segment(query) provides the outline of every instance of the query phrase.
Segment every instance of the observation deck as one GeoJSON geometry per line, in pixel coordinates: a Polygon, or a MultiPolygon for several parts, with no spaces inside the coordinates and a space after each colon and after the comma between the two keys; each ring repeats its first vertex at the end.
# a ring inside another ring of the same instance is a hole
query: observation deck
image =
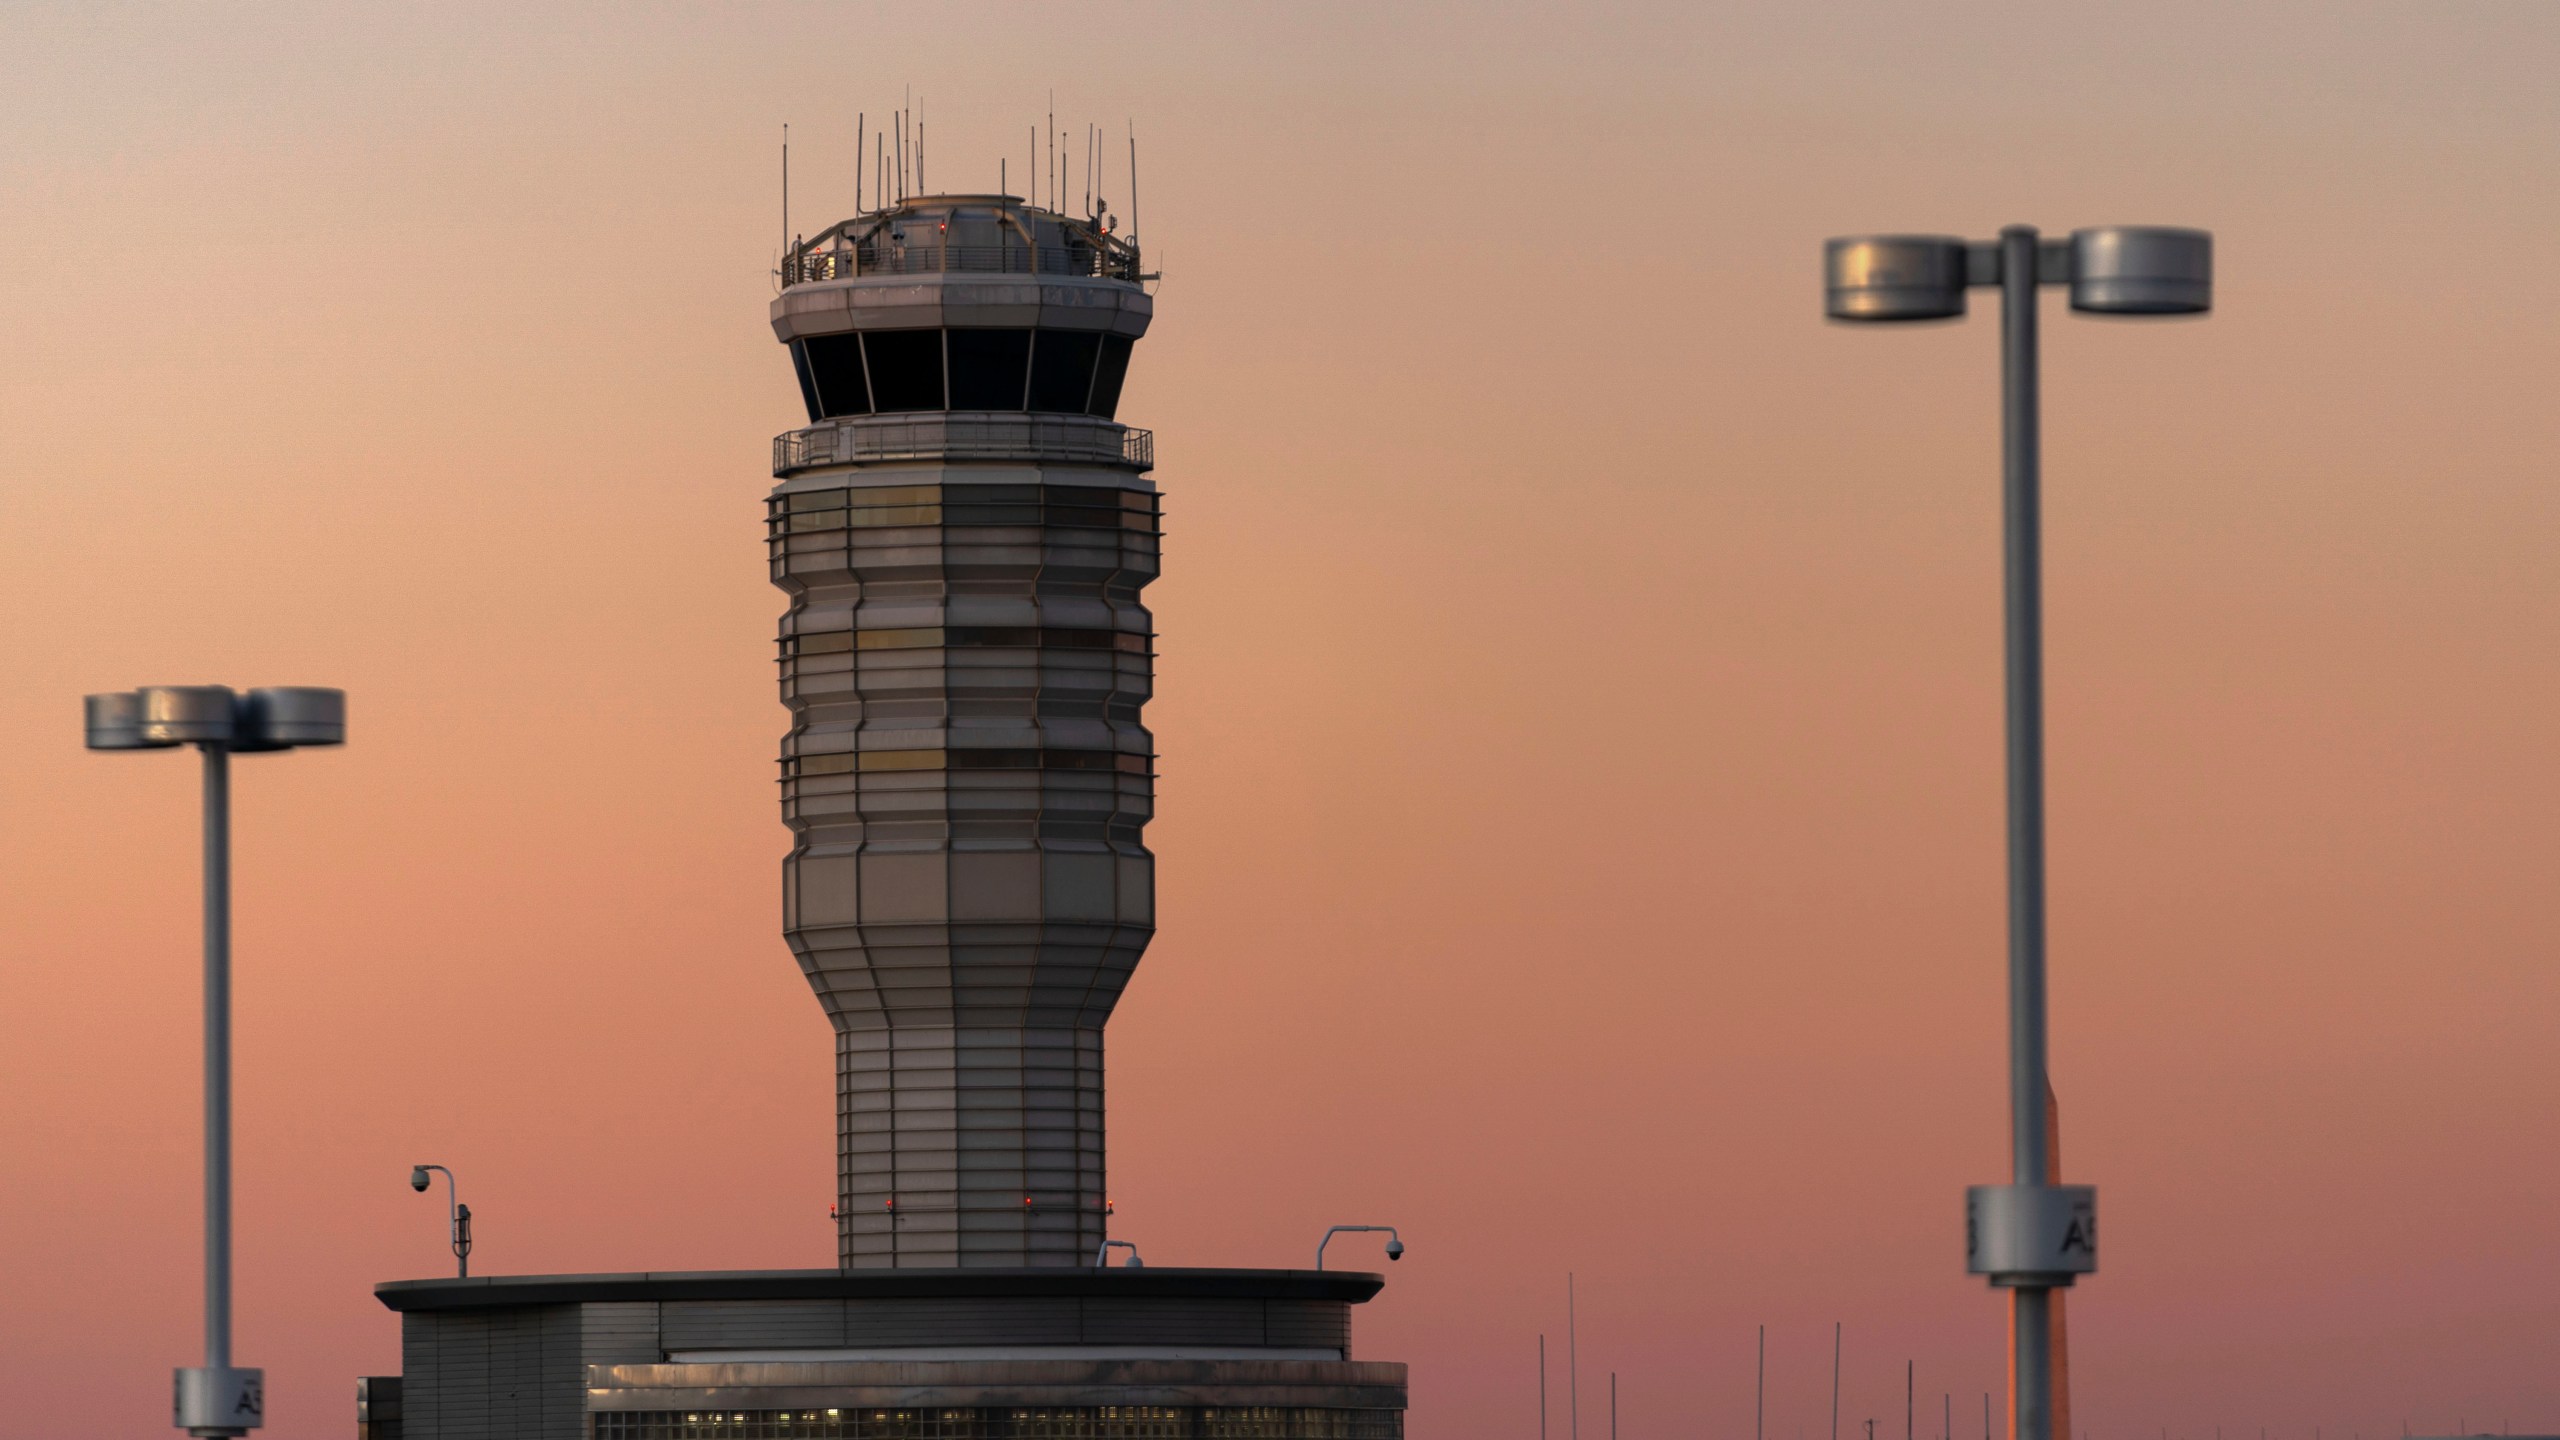
{"type": "Polygon", "coordinates": [[[884,416],[834,419],[779,435],[773,441],[772,474],[781,480],[809,470],[914,461],[1053,461],[1114,467],[1142,474],[1153,467],[1153,432],[1087,416],[1036,414],[926,412],[884,416]]]}
{"type": "Polygon", "coordinates": [[[779,273],[783,287],[875,276],[898,277],[944,274],[1019,274],[1114,280],[1134,285],[1156,277],[1144,273],[1139,250],[1131,241],[1111,233],[1109,217],[1081,219],[1027,205],[1017,197],[993,195],[943,195],[913,198],[846,219],[793,247],[779,273]]]}

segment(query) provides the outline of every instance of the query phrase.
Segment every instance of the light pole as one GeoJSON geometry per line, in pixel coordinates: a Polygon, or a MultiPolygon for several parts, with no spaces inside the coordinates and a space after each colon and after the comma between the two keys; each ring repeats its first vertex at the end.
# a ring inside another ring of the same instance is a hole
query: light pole
{"type": "Polygon", "coordinates": [[[2015,1440],[2054,1440],[2051,1291],[2097,1269],[2094,1187],[2059,1185],[2048,1146],[2041,604],[2038,298],[2041,285],[2068,286],[2074,310],[2119,317],[2194,314],[2210,309],[2211,239],[2203,231],[2160,227],[2109,227],[2076,231],[2065,241],[2044,241],[2033,227],[2011,226],[1993,243],[1914,234],[1831,239],[1825,247],[1826,310],[1835,320],[1877,322],[1949,319],[1963,315],[1968,287],[1999,287],[2002,297],[2006,711],[2010,928],[2009,1011],[2013,1183],[1971,1188],[1967,1200],[1968,1269],[2013,1292],[2015,1440]]]}
{"type": "Polygon", "coordinates": [[[1315,1269],[1323,1271],[1325,1250],[1334,1234],[1350,1232],[1383,1232],[1390,1236],[1384,1248],[1387,1258],[1392,1262],[1400,1259],[1406,1248],[1392,1225],[1336,1225],[1328,1229],[1318,1245],[1315,1269]]]}
{"type": "Polygon", "coordinates": [[[444,1174],[448,1188],[449,1228],[450,1244],[457,1261],[457,1278],[468,1278],[467,1258],[472,1248],[471,1213],[467,1205],[458,1202],[458,1188],[453,1173],[443,1165],[422,1164],[413,1166],[409,1181],[414,1191],[424,1192],[430,1186],[429,1171],[444,1174]]]}
{"type": "Polygon", "coordinates": [[[345,693],[332,688],[278,687],[236,692],[221,686],[166,686],[86,696],[86,744],[94,750],[160,749],[194,744],[203,756],[205,1364],[175,1371],[172,1423],[198,1436],[236,1436],[263,1423],[263,1372],[231,1365],[230,925],[229,756],[341,744],[345,733],[345,693]]]}

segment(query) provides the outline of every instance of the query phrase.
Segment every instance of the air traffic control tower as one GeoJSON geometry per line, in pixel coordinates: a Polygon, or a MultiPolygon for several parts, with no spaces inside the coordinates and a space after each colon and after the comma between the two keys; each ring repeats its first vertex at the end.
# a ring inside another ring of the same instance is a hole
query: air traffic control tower
{"type": "Polygon", "coordinates": [[[1075,218],[1000,195],[911,197],[861,214],[790,248],[770,320],[789,353],[810,423],[775,440],[767,525],[772,579],[790,598],[780,626],[781,807],[796,840],[783,869],[783,931],[833,1028],[837,1060],[837,1267],[832,1270],[501,1277],[390,1282],[376,1292],[402,1319],[403,1375],[365,1381],[371,1440],[538,1436],[569,1440],[722,1440],[787,1436],[913,1440],[1400,1440],[1406,1367],[1351,1358],[1351,1309],[1382,1289],[1376,1273],[1112,1265],[1104,1168],[1103,1029],[1153,934],[1153,742],[1141,714],[1152,685],[1152,622],[1142,592],[1158,571],[1161,514],[1148,433],[1117,422],[1122,385],[1153,310],[1138,249],[1100,217],[1075,218]]]}
{"type": "Polygon", "coordinates": [[[781,757],[783,814],[799,839],[785,871],[785,930],[837,1034],[841,1263],[848,1267],[1089,1265],[1104,1239],[1103,1028],[1153,933],[1153,861],[1142,840],[1152,806],[1153,743],[1141,717],[1151,686],[1152,623],[1141,593],[1158,572],[1159,527],[1148,434],[1115,422],[1123,380],[1152,310],[1135,249],[1091,226],[987,196],[923,199],[833,228],[797,254],[772,320],[790,350],[812,426],[779,438],[770,519],[773,578],[792,598],[779,637],[782,694],[794,717],[781,757]]]}

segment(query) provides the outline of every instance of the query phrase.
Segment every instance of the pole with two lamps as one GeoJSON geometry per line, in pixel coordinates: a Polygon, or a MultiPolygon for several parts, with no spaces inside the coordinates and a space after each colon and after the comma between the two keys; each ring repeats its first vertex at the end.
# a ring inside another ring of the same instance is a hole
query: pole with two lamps
{"type": "Polygon", "coordinates": [[[2163,227],[2112,227],[2078,230],[2065,240],[2046,240],[2031,226],[2011,226],[1990,243],[1927,235],[1884,235],[1831,239],[1825,249],[1826,310],[1832,320],[1874,323],[1947,320],[1963,315],[1969,288],[1997,288],[2002,296],[2004,585],[2008,828],[2011,1184],[1971,1187],[1967,1199],[1968,1270],[2013,1293],[2013,1399],[2015,1440],[2054,1440],[2053,1292],[2098,1268],[2094,1187],[2060,1185],[2049,1138],[2046,991],[2046,931],[2038,306],[2041,286],[2067,287],[2073,310],[2103,316],[2172,316],[2204,313],[2211,305],[2211,237],[2204,231],[2163,227]]]}
{"type": "Polygon", "coordinates": [[[232,1365],[230,911],[230,757],[344,743],[345,692],[332,688],[276,687],[237,691],[221,686],[157,686],[85,697],[85,743],[91,750],[150,750],[194,745],[202,755],[205,1364],[174,1373],[173,1423],[199,1437],[237,1436],[263,1424],[263,1371],[232,1365]]]}

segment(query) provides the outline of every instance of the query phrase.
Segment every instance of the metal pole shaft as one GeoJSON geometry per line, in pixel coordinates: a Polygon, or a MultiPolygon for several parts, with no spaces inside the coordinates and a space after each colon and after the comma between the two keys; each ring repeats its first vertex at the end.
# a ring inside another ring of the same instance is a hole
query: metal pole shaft
{"type": "Polygon", "coordinates": [[[1838,1426],[1841,1380],[1841,1322],[1835,1321],[1834,1383],[1832,1387],[1830,1432],[1832,1440],[1838,1440],[1838,1426]]]}
{"type": "Polygon", "coordinates": [[[220,1371],[231,1366],[230,1126],[230,926],[228,748],[219,742],[203,744],[204,969],[205,1291],[206,1367],[220,1371]]]}
{"type": "MultiPolygon", "coordinates": [[[[2014,226],[2002,231],[2004,496],[2008,819],[2010,890],[2010,1013],[2013,1182],[2024,1186],[2049,1184],[2045,1118],[2046,1069],[2046,995],[2040,516],[2040,409],[2038,379],[2038,234],[2032,227],[2014,226]]],[[[2018,1287],[2013,1296],[2015,1440],[2051,1440],[2050,1294],[2042,1287],[2018,1287]]]]}

